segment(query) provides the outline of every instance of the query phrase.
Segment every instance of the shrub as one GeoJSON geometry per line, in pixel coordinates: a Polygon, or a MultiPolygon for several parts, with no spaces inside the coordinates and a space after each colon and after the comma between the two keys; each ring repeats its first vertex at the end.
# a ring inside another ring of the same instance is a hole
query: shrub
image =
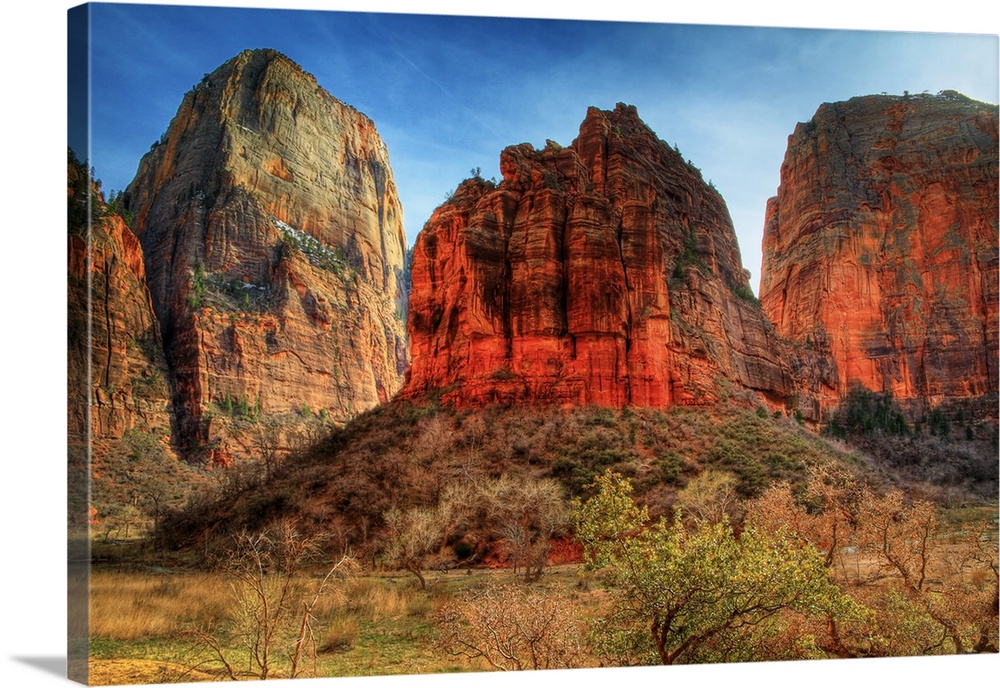
{"type": "Polygon", "coordinates": [[[503,366],[493,371],[490,375],[490,379],[498,381],[508,381],[517,379],[517,375],[506,366],[503,366]]]}
{"type": "Polygon", "coordinates": [[[784,528],[773,531],[746,527],[738,538],[726,517],[716,523],[701,519],[688,528],[681,518],[650,520],[647,509],[638,507],[632,500],[629,483],[608,472],[600,478],[598,495],[577,507],[578,536],[584,545],[588,565],[605,570],[615,608],[605,626],[616,631],[605,636],[613,641],[618,637],[628,642],[621,654],[635,654],[640,642],[664,664],[698,661],[726,661],[741,657],[748,642],[760,643],[749,634],[764,631],[775,616],[787,610],[821,619],[856,618],[861,610],[833,584],[820,553],[784,528]]]}
{"type": "Polygon", "coordinates": [[[535,670],[586,666],[590,663],[584,645],[584,628],[570,600],[557,595],[511,586],[489,585],[481,589],[467,593],[454,602],[443,606],[435,617],[441,629],[440,644],[447,653],[484,661],[496,670],[535,670]]]}
{"type": "Polygon", "coordinates": [[[760,301],[747,284],[740,284],[731,288],[731,292],[739,299],[754,306],[760,306],[760,301]]]}
{"type": "Polygon", "coordinates": [[[201,263],[197,262],[192,270],[189,285],[189,291],[187,297],[188,305],[195,310],[202,308],[207,291],[206,274],[201,263]]]}

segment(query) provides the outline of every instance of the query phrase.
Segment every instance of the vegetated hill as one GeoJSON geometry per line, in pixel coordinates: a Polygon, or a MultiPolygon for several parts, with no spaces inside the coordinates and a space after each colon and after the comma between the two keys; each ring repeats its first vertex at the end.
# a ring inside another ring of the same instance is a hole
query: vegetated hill
{"type": "Polygon", "coordinates": [[[167,130],[143,158],[122,199],[145,255],[146,281],[161,328],[175,415],[175,445],[185,458],[225,463],[246,452],[253,441],[231,420],[251,417],[272,424],[285,448],[303,410],[340,422],[391,398],[401,385],[407,361],[403,316],[407,297],[401,287],[405,247],[401,209],[385,144],[368,117],[335,99],[295,63],[273,50],[251,50],[239,54],[203,78],[185,97],[167,130]]]}
{"type": "Polygon", "coordinates": [[[897,483],[927,491],[929,497],[948,503],[970,499],[996,499],[998,486],[997,459],[999,447],[997,400],[981,400],[977,405],[956,403],[933,408],[922,422],[908,423],[906,410],[895,402],[890,394],[876,394],[858,385],[851,389],[839,406],[824,431],[827,436],[845,439],[868,459],[869,464],[897,483]]]}
{"type": "MultiPolygon", "coordinates": [[[[236,475],[215,499],[204,499],[167,519],[159,533],[159,544],[168,549],[193,549],[204,553],[226,545],[234,532],[262,529],[278,519],[291,518],[306,534],[326,533],[334,547],[350,546],[372,561],[384,545],[384,515],[390,508],[435,507],[448,486],[476,484],[505,475],[557,479],[566,499],[589,496],[588,485],[607,468],[627,476],[634,484],[636,498],[650,505],[653,513],[671,513],[678,490],[707,469],[724,470],[736,475],[738,496],[752,497],[777,480],[802,485],[811,467],[834,463],[876,486],[903,485],[914,495],[956,500],[996,494],[996,475],[984,475],[980,464],[995,465],[996,448],[987,428],[980,428],[985,446],[967,448],[979,474],[962,465],[946,464],[926,482],[878,463],[845,442],[815,435],[792,418],[730,404],[662,409],[488,405],[479,409],[458,408],[432,400],[421,402],[398,400],[369,411],[279,466],[269,478],[262,473],[236,475]]],[[[455,530],[448,544],[473,550],[473,559],[489,554],[489,537],[475,521],[455,530]]],[[[944,438],[932,437],[942,454],[953,454],[964,438],[961,434],[946,448],[944,438]]],[[[923,454],[927,438],[910,437],[910,453],[923,454]]]]}
{"type": "Polygon", "coordinates": [[[789,139],[777,195],[768,202],[760,293],[761,304],[781,334],[800,346],[823,354],[829,365],[833,394],[825,402],[831,411],[855,385],[893,396],[912,420],[925,422],[936,408],[944,406],[950,415],[994,409],[998,391],[998,236],[998,108],[949,91],[937,95],[865,96],[820,106],[812,120],[798,125],[789,139]]]}

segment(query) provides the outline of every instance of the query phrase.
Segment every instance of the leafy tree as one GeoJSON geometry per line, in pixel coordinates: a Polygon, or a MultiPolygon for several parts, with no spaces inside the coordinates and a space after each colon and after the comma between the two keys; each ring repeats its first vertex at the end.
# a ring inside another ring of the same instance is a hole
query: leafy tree
{"type": "Polygon", "coordinates": [[[130,538],[130,529],[140,530],[135,526],[139,526],[143,520],[143,515],[139,508],[131,503],[127,503],[111,510],[104,519],[104,540],[107,541],[110,537],[111,533],[114,532],[121,538],[127,540],[130,538]]]}
{"type": "Polygon", "coordinates": [[[638,628],[647,628],[647,641],[662,664],[708,660],[725,662],[739,653],[743,634],[761,629],[778,615],[790,611],[809,616],[859,616],[861,610],[832,583],[820,552],[783,528],[772,532],[749,526],[737,537],[726,517],[717,523],[702,520],[688,530],[679,515],[670,524],[664,519],[651,522],[646,508],[633,503],[630,483],[609,471],[597,480],[598,494],[577,508],[578,536],[584,544],[588,565],[604,569],[615,600],[610,625],[622,631],[621,635],[634,644],[638,628]]]}
{"type": "Polygon", "coordinates": [[[863,517],[860,521],[860,539],[863,548],[876,556],[883,573],[894,573],[900,576],[905,587],[915,592],[925,590],[937,527],[937,510],[931,503],[922,500],[909,504],[905,504],[902,493],[894,491],[884,496],[878,496],[866,490],[861,505],[863,517]]]}
{"type": "Polygon", "coordinates": [[[91,187],[92,179],[85,165],[78,160],[73,150],[68,148],[68,162],[69,174],[68,183],[71,192],[68,198],[68,230],[70,234],[85,234],[90,220],[90,202],[94,196],[91,187]]]}
{"type": "Polygon", "coordinates": [[[949,419],[940,408],[934,408],[930,413],[928,417],[928,425],[931,435],[945,439],[949,438],[951,430],[951,425],[949,419]]]}
{"type": "Polygon", "coordinates": [[[133,226],[135,218],[135,212],[126,208],[125,201],[124,192],[120,191],[110,190],[106,204],[108,213],[120,216],[127,226],[131,228],[133,226]]]}

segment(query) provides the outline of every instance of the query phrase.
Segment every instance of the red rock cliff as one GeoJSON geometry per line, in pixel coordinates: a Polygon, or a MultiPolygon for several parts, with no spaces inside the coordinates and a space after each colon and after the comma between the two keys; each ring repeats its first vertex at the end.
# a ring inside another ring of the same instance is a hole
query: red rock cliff
{"type": "Polygon", "coordinates": [[[160,343],[160,331],[146,287],[142,251],[138,241],[120,216],[109,212],[81,163],[71,158],[68,168],[68,190],[70,213],[68,240],[68,432],[70,446],[82,450],[88,441],[98,449],[105,441],[120,439],[128,430],[139,430],[167,441],[171,432],[170,396],[166,381],[166,365],[160,343]]]}
{"type": "Polygon", "coordinates": [[[210,74],[186,96],[163,138],[145,155],[126,193],[127,208],[136,213],[136,233],[144,248],[147,276],[171,369],[180,445],[188,455],[230,450],[224,417],[234,410],[292,423],[297,409],[342,421],[391,397],[401,386],[406,363],[404,322],[405,296],[399,288],[405,247],[399,204],[386,148],[370,119],[333,98],[294,63],[272,50],[245,51],[210,74]]]}
{"type": "Polygon", "coordinates": [[[768,202],[760,293],[764,309],[782,334],[800,345],[830,357],[836,392],[841,396],[855,383],[925,408],[947,401],[997,395],[998,307],[998,107],[975,102],[953,93],[936,96],[869,96],[821,106],[811,121],[798,125],[789,140],[777,196],[768,202]]]}
{"type": "Polygon", "coordinates": [[[781,360],[776,334],[752,297],[726,206],[718,193],[640,120],[634,108],[619,104],[613,112],[590,108],[573,145],[564,148],[551,142],[541,152],[524,143],[504,150],[500,162],[503,179],[499,186],[475,177],[463,183],[448,202],[438,208],[417,239],[413,254],[409,320],[412,365],[403,394],[414,397],[440,388],[450,400],[467,403],[506,399],[586,404],[659,406],[711,402],[741,389],[763,394],[779,405],[793,393],[792,370],[781,360]]]}

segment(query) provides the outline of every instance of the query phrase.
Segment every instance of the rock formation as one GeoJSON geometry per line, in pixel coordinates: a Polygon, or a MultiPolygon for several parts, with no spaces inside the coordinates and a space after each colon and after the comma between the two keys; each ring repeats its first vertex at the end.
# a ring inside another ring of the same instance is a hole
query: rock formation
{"type": "Polygon", "coordinates": [[[225,420],[234,414],[287,420],[298,413],[320,413],[337,422],[391,398],[401,385],[407,361],[403,317],[406,296],[399,289],[405,247],[399,203],[385,146],[370,119],[332,97],[288,58],[268,49],[243,52],[204,78],[185,98],[164,136],[146,154],[125,194],[125,206],[136,215],[134,228],[144,250],[147,278],[169,362],[180,450],[190,458],[241,450],[226,439],[225,420]]]}
{"type": "Polygon", "coordinates": [[[166,440],[171,432],[170,396],[166,381],[166,364],[160,344],[159,327],[145,283],[145,271],[140,244],[121,217],[108,211],[84,166],[71,156],[68,166],[68,198],[70,210],[68,240],[68,431],[72,447],[83,448],[88,440],[96,447],[120,438],[129,430],[138,430],[166,440]]]}
{"type": "MultiPolygon", "coordinates": [[[[760,304],[752,295],[724,200],[696,169],[643,124],[633,107],[620,104],[611,112],[590,108],[572,145],[513,145],[500,154],[501,183],[468,178],[432,216],[417,239],[407,283],[400,208],[384,143],[368,118],[331,97],[294,63],[272,50],[246,51],[215,70],[186,96],[168,130],[143,158],[135,178],[117,205],[132,217],[134,232],[94,194],[98,217],[87,234],[85,220],[69,218],[70,435],[114,439],[133,428],[162,436],[171,429],[175,448],[189,459],[261,453],[250,435],[263,427],[287,433],[313,413],[340,422],[393,397],[402,386],[406,398],[438,393],[451,402],[478,404],[495,400],[652,407],[708,403],[736,396],[821,419],[854,385],[891,393],[918,414],[940,404],[998,396],[997,109],[949,92],[938,96],[866,97],[824,106],[791,136],[777,196],[768,205],[760,304]],[[410,368],[403,321],[409,303],[410,368]]],[[[90,184],[85,168],[70,160],[70,199],[90,184]]]]}
{"type": "Polygon", "coordinates": [[[835,393],[826,400],[833,403],[854,385],[891,394],[917,412],[947,402],[997,396],[998,388],[998,107],[972,101],[951,91],[935,96],[868,96],[821,106],[811,121],[798,125],[789,140],[777,195],[768,202],[760,293],[763,308],[783,336],[827,359],[835,393]]]}
{"type": "Polygon", "coordinates": [[[403,395],[415,396],[439,389],[447,399],[470,404],[498,399],[583,404],[661,406],[710,402],[743,390],[762,395],[775,405],[786,404],[795,393],[791,366],[783,361],[781,341],[753,298],[725,202],[711,185],[640,120],[634,107],[620,104],[611,112],[590,108],[573,144],[564,148],[550,141],[540,152],[527,144],[508,147],[500,157],[503,180],[497,185],[477,177],[463,182],[449,201],[437,209],[420,234],[413,249],[409,321],[412,364],[403,395]]]}

